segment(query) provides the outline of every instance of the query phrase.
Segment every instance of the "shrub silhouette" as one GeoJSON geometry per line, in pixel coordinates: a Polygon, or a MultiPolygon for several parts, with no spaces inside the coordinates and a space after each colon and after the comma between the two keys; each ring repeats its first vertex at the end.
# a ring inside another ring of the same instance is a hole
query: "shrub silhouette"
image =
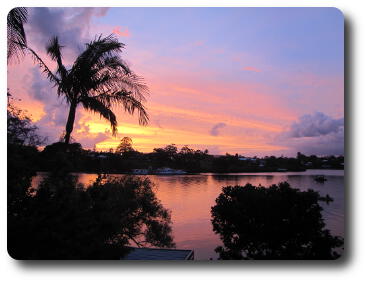
{"type": "Polygon", "coordinates": [[[13,209],[17,210],[21,203],[21,201],[31,184],[31,178],[36,175],[36,166],[39,153],[37,147],[38,146],[43,144],[47,140],[38,134],[38,128],[32,123],[31,119],[26,112],[16,107],[12,102],[13,98],[11,94],[8,92],[7,119],[7,182],[8,192],[7,196],[8,202],[8,212],[13,209]]]}
{"type": "Polygon", "coordinates": [[[119,178],[104,178],[100,176],[93,185],[86,188],[77,183],[75,176],[55,173],[44,180],[37,190],[32,191],[23,199],[21,209],[8,214],[8,252],[13,258],[20,259],[118,259],[127,252],[129,244],[134,243],[139,246],[173,247],[174,243],[171,235],[170,214],[158,201],[152,189],[152,184],[149,180],[131,176],[119,178]]]}
{"type": "Polygon", "coordinates": [[[343,246],[343,239],[330,234],[330,230],[324,229],[325,225],[321,214],[322,208],[318,202],[326,200],[330,201],[330,197],[322,198],[317,191],[309,190],[304,192],[290,187],[288,183],[284,182],[267,188],[260,186],[256,187],[250,184],[243,186],[231,186],[222,188],[222,192],[216,200],[216,205],[211,209],[213,229],[215,233],[219,234],[224,245],[216,248],[220,259],[337,259],[340,255],[334,249],[343,246]]]}

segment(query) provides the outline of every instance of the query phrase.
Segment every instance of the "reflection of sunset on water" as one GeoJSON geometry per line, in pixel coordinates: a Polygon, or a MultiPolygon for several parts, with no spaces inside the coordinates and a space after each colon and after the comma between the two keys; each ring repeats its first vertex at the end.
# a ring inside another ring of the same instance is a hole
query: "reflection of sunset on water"
{"type": "MultiPolygon", "coordinates": [[[[155,191],[158,198],[166,208],[171,211],[172,228],[175,242],[178,249],[195,249],[195,259],[203,259],[216,258],[217,254],[214,251],[215,247],[221,244],[219,237],[213,233],[211,221],[211,207],[215,204],[215,200],[221,192],[222,187],[237,185],[244,185],[248,183],[255,185],[269,186],[284,181],[288,182],[295,187],[305,190],[312,188],[319,191],[323,195],[329,194],[335,201],[327,205],[322,204],[325,210],[324,215],[328,229],[338,235],[344,235],[344,197],[343,188],[344,172],[340,170],[311,170],[304,172],[270,173],[253,173],[227,174],[215,175],[207,174],[197,175],[163,176],[152,175],[140,177],[148,177],[155,185],[155,191]],[[313,177],[321,172],[327,176],[328,182],[324,184],[319,184],[314,181],[313,177]]],[[[92,174],[78,173],[79,182],[85,185],[89,185],[93,183],[97,177],[97,174],[92,174]]],[[[40,180],[37,176],[33,181],[33,186],[37,185],[40,180]]],[[[112,176],[119,177],[120,175],[110,175],[112,176]]]]}

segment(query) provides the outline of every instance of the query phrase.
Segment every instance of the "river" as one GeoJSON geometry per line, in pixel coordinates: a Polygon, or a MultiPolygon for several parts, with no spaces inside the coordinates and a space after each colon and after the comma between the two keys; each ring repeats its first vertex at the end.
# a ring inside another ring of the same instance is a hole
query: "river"
{"type": "MultiPolygon", "coordinates": [[[[244,185],[248,183],[255,185],[260,185],[267,186],[281,182],[286,181],[292,186],[301,190],[306,190],[310,188],[320,192],[321,195],[329,194],[334,201],[328,204],[321,202],[324,209],[323,214],[328,229],[335,235],[344,236],[344,170],[308,170],[304,172],[243,173],[219,174],[214,174],[208,173],[196,175],[156,175],[144,176],[149,178],[155,183],[157,196],[161,201],[163,205],[171,211],[174,240],[178,249],[193,249],[195,253],[195,260],[201,260],[216,259],[217,255],[214,250],[221,242],[219,238],[212,230],[211,218],[210,211],[212,206],[215,205],[215,200],[221,192],[222,187],[233,185],[244,185]],[[313,180],[316,175],[324,175],[328,180],[323,183],[319,183],[313,180]]],[[[79,182],[85,185],[91,184],[98,176],[94,174],[78,173],[79,182]]],[[[33,178],[33,186],[37,185],[44,175],[42,173],[33,178]]]]}

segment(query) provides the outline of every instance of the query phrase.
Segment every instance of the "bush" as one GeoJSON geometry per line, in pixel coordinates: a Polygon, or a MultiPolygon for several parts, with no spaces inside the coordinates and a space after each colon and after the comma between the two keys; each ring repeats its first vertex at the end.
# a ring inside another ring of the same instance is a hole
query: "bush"
{"type": "Polygon", "coordinates": [[[291,188],[287,182],[265,188],[261,186],[256,187],[250,184],[243,186],[231,186],[222,188],[222,192],[216,200],[216,205],[211,209],[213,229],[215,233],[219,234],[224,245],[216,248],[220,259],[337,259],[340,255],[334,249],[343,246],[343,239],[331,235],[329,230],[324,229],[325,225],[321,213],[322,209],[318,201],[330,201],[330,197],[324,198],[320,197],[319,193],[312,190],[302,192],[297,189],[291,188]]]}
{"type": "Polygon", "coordinates": [[[44,180],[37,190],[30,191],[24,199],[21,209],[8,214],[8,252],[15,259],[120,259],[127,251],[127,246],[132,242],[139,246],[148,245],[163,247],[174,247],[173,240],[171,235],[170,214],[160,203],[155,196],[152,183],[147,179],[130,176],[119,178],[105,178],[99,177],[94,184],[87,188],[78,184],[75,176],[53,174],[44,180]]]}

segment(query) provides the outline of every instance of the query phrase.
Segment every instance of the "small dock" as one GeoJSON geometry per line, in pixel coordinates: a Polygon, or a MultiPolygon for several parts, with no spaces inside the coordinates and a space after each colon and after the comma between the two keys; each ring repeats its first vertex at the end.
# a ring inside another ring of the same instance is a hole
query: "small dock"
{"type": "Polygon", "coordinates": [[[194,260],[194,250],[172,249],[149,248],[131,248],[131,251],[127,255],[120,259],[125,260],[194,260]]]}

